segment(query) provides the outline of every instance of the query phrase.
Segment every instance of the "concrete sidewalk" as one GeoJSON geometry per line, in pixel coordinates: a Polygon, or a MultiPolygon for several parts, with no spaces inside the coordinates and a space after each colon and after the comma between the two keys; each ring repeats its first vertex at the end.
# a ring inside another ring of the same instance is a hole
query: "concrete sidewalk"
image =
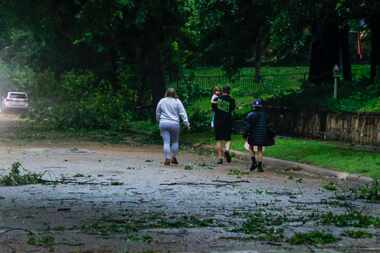
{"type": "MultiPolygon", "coordinates": [[[[283,160],[269,157],[265,157],[264,160],[265,167],[272,170],[276,170],[284,172],[291,172],[297,174],[321,177],[329,180],[342,181],[347,181],[353,184],[368,184],[373,182],[372,178],[360,175],[337,171],[329,169],[306,164],[290,161],[283,160]]],[[[251,161],[251,156],[248,152],[244,152],[233,150],[231,152],[234,157],[240,160],[247,161],[251,161]]],[[[201,145],[205,148],[212,151],[214,147],[210,145],[201,145]]]]}
{"type": "MultiPolygon", "coordinates": [[[[267,157],[263,160],[267,168],[279,170],[284,171],[291,171],[295,173],[303,174],[307,174],[321,177],[332,180],[337,180],[348,181],[352,183],[363,184],[367,184],[373,182],[372,178],[355,174],[351,174],[346,172],[341,172],[315,166],[300,163],[296,162],[283,160],[274,158],[267,157]]],[[[251,161],[251,156],[247,153],[234,150],[230,152],[238,159],[242,160],[251,161]]]]}

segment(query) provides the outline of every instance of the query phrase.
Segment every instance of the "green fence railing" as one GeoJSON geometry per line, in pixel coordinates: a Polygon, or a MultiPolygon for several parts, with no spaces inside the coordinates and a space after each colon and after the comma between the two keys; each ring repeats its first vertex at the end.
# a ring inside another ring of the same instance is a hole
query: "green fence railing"
{"type": "Polygon", "coordinates": [[[198,76],[188,76],[176,81],[170,83],[170,86],[180,87],[184,85],[196,85],[200,88],[205,89],[211,89],[216,86],[220,86],[229,85],[232,87],[247,88],[247,89],[254,88],[259,88],[263,86],[274,86],[283,85],[295,87],[298,86],[307,80],[307,73],[295,73],[293,74],[264,75],[263,74],[261,82],[257,82],[253,76],[246,75],[242,75],[238,76],[231,80],[224,75],[206,76],[196,75],[198,76]]]}

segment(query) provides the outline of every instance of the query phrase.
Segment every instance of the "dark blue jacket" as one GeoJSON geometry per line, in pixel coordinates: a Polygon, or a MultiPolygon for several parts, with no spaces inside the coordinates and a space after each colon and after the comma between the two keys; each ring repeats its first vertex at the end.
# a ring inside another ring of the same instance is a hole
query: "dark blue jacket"
{"type": "Polygon", "coordinates": [[[264,146],[266,145],[267,135],[267,116],[266,112],[261,109],[262,110],[257,110],[250,112],[247,116],[245,120],[245,127],[246,127],[244,135],[248,140],[248,144],[255,146],[264,146]]]}

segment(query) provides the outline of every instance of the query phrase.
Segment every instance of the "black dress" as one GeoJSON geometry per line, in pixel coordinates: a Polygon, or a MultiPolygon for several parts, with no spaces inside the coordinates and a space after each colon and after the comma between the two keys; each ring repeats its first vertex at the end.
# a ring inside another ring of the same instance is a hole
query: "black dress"
{"type": "Polygon", "coordinates": [[[245,120],[246,128],[245,132],[244,134],[247,139],[248,143],[252,146],[267,146],[267,114],[261,109],[252,112],[248,114],[245,120]]]}
{"type": "Polygon", "coordinates": [[[215,103],[212,104],[212,108],[215,113],[214,121],[215,139],[218,141],[230,141],[231,139],[233,124],[233,119],[232,115],[235,108],[235,100],[231,96],[227,95],[222,95],[214,100],[215,103]]]}

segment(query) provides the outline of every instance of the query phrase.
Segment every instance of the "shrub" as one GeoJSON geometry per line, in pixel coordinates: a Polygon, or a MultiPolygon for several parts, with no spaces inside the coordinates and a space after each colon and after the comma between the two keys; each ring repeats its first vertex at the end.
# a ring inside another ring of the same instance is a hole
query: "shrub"
{"type": "Polygon", "coordinates": [[[189,116],[191,124],[192,129],[196,131],[204,130],[210,127],[211,113],[211,106],[210,102],[211,94],[211,90],[206,88],[202,88],[200,84],[196,82],[193,82],[193,75],[184,79],[184,83],[182,81],[177,90],[180,97],[184,105],[187,109],[189,116]],[[201,102],[202,106],[198,106],[201,102]]]}
{"type": "Polygon", "coordinates": [[[211,113],[209,112],[205,112],[201,110],[198,108],[193,108],[193,109],[189,111],[189,115],[191,123],[191,126],[193,130],[198,131],[204,130],[210,128],[211,120],[211,113]]]}
{"type": "Polygon", "coordinates": [[[130,119],[130,114],[126,111],[125,100],[122,92],[115,94],[110,83],[106,81],[97,81],[95,76],[90,72],[68,72],[62,76],[61,80],[57,80],[58,83],[56,94],[47,97],[42,95],[33,99],[37,100],[33,104],[33,109],[31,110],[30,117],[34,122],[55,129],[99,129],[122,130],[126,129],[128,120],[130,119]]]}
{"type": "Polygon", "coordinates": [[[205,88],[200,85],[201,84],[193,80],[193,76],[188,76],[190,77],[185,77],[183,81],[179,84],[178,85],[177,91],[180,96],[181,99],[185,105],[190,105],[195,101],[203,97],[208,96],[211,98],[211,89],[205,88]]]}

